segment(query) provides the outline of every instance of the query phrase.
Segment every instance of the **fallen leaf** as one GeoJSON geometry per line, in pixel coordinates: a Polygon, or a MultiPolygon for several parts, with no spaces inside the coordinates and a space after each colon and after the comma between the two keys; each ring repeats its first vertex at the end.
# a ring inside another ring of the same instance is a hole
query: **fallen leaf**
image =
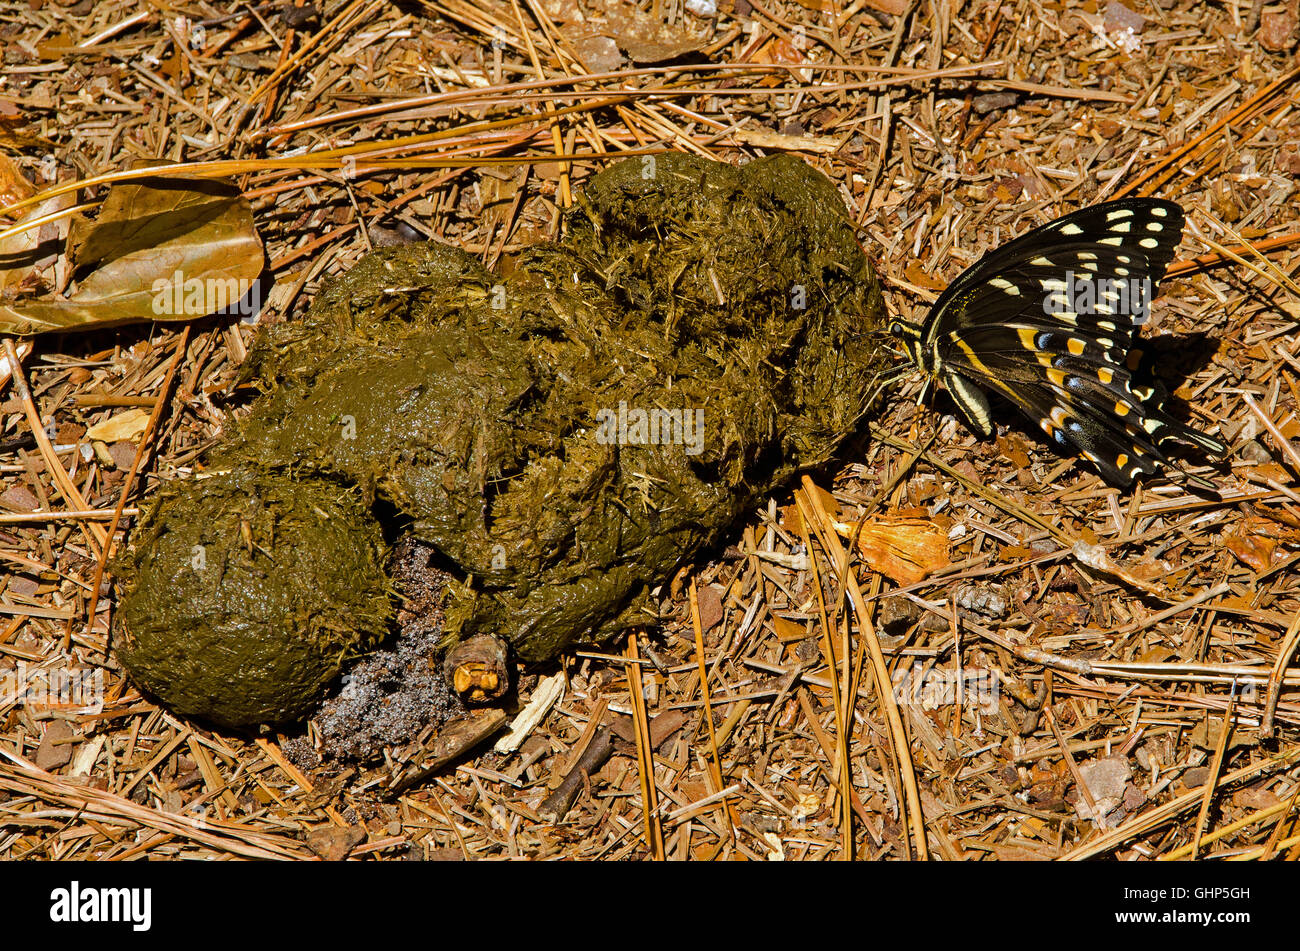
{"type": "Polygon", "coordinates": [[[874,10],[894,16],[900,16],[906,13],[909,5],[908,0],[865,0],[867,6],[874,10]]]}
{"type": "Polygon", "coordinates": [[[0,146],[17,151],[27,149],[38,148],[50,150],[55,147],[54,143],[40,136],[20,131],[20,127],[26,125],[28,121],[26,117],[18,115],[0,115],[0,146]]]}
{"type": "MultiPolygon", "coordinates": [[[[1119,579],[1142,591],[1161,597],[1166,597],[1167,593],[1157,586],[1139,577],[1111,559],[1102,545],[1085,541],[1077,541],[1072,547],[1072,554],[1080,563],[1092,569],[1119,579]]],[[[1084,531],[1085,536],[1090,533],[1084,531]]]]}
{"type": "Polygon", "coordinates": [[[774,614],[771,619],[778,640],[785,643],[802,640],[807,637],[809,632],[803,624],[797,621],[774,614]]]}
{"type": "MultiPolygon", "coordinates": [[[[68,221],[64,219],[36,227],[18,231],[0,240],[0,300],[4,300],[38,287],[43,282],[58,287],[63,272],[57,269],[49,277],[44,274],[49,265],[59,261],[58,250],[68,230],[68,221]]],[[[75,202],[75,195],[67,194],[46,199],[29,212],[19,223],[30,221],[72,206],[75,202]]]]}
{"type": "Polygon", "coordinates": [[[0,206],[6,206],[30,197],[35,193],[36,189],[23,175],[15,162],[6,155],[0,154],[0,206]]]}
{"type": "Polygon", "coordinates": [[[1224,534],[1222,545],[1248,567],[1257,572],[1263,572],[1284,559],[1287,553],[1280,549],[1279,544],[1300,545],[1300,531],[1271,518],[1253,515],[1240,520],[1231,534],[1224,534]]]}
{"type": "Polygon", "coordinates": [[[110,443],[132,439],[144,432],[150,415],[139,409],[131,409],[92,426],[85,433],[87,439],[110,443]]]}
{"type": "Polygon", "coordinates": [[[607,12],[609,28],[618,45],[633,62],[639,64],[655,64],[669,61],[699,50],[708,42],[709,33],[703,31],[695,32],[686,28],[686,20],[671,26],[640,11],[629,4],[615,7],[607,12]]]}
{"type": "Polygon", "coordinates": [[[928,274],[919,260],[914,259],[904,268],[904,276],[911,284],[933,291],[940,291],[946,288],[945,282],[928,274]]]}
{"type": "Polygon", "coordinates": [[[950,564],[948,535],[931,521],[920,518],[881,517],[862,524],[859,532],[859,523],[834,522],[833,526],[838,533],[851,540],[857,532],[857,547],[860,555],[870,568],[903,585],[915,584],[950,564]]]}
{"type": "Polygon", "coordinates": [[[1277,553],[1276,544],[1273,540],[1251,535],[1245,536],[1229,536],[1223,539],[1223,545],[1240,561],[1255,572],[1263,572],[1271,566],[1277,553]]]}
{"type": "Polygon", "coordinates": [[[139,321],[191,319],[234,308],[253,314],[260,303],[257,280],[264,267],[264,250],[253,222],[251,205],[231,183],[210,180],[156,178],[112,187],[94,223],[83,218],[73,221],[64,253],[77,273],[85,274],[69,299],[48,298],[0,302],[0,333],[23,335],[55,330],[81,330],[139,321]]]}

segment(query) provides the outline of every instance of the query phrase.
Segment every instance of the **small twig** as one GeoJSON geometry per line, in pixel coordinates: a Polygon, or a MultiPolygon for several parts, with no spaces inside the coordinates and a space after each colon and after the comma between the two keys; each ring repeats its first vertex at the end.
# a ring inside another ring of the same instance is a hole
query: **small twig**
{"type": "Polygon", "coordinates": [[[831,526],[831,522],[822,505],[820,495],[811,479],[804,475],[802,484],[817,520],[818,535],[840,573],[842,582],[846,582],[848,592],[858,619],[859,629],[867,644],[877,689],[877,700],[886,717],[898,767],[901,773],[907,804],[907,817],[918,856],[923,861],[929,858],[924,819],[907,734],[893,694],[893,685],[868,608],[856,578],[847,567],[849,557],[831,526]]]}
{"type": "MultiPolygon", "coordinates": [[[[646,843],[652,858],[662,861],[664,857],[663,835],[659,815],[657,796],[657,786],[654,776],[653,746],[650,738],[640,665],[633,664],[627,669],[634,723],[636,728],[636,745],[646,838],[646,843]]],[[[628,636],[627,654],[630,659],[639,660],[637,636],[634,630],[628,636]]]]}
{"type": "MultiPolygon", "coordinates": [[[[704,705],[703,717],[707,725],[710,739],[711,770],[717,792],[724,787],[721,771],[721,762],[717,732],[714,720],[708,680],[708,671],[706,663],[702,628],[699,611],[696,582],[693,578],[689,587],[689,598],[695,643],[702,701],[704,705]]],[[[734,843],[736,837],[735,820],[730,803],[723,797],[723,802],[731,839],[734,843]]]]}
{"type": "Polygon", "coordinates": [[[1258,734],[1263,738],[1269,738],[1273,736],[1275,713],[1284,681],[1286,668],[1300,641],[1300,611],[1296,616],[1279,646],[1277,658],[1270,672],[1264,709],[1258,734]]]}
{"type": "Polygon", "coordinates": [[[1251,394],[1243,392],[1242,397],[1249,409],[1253,412],[1281,449],[1287,456],[1296,470],[1300,473],[1300,455],[1290,441],[1286,439],[1273,421],[1255,401],[1251,394]]]}
{"type": "Polygon", "coordinates": [[[1237,695],[1234,690],[1224,717],[1221,732],[1210,771],[1205,780],[1205,794],[1195,826],[1195,833],[1192,845],[1191,857],[1194,861],[1198,856],[1201,840],[1205,830],[1205,824],[1222,769],[1224,757],[1228,746],[1228,741],[1233,728],[1236,709],[1237,695]]]}
{"type": "MultiPolygon", "coordinates": [[[[92,508],[77,489],[60,463],[47,434],[34,401],[12,338],[6,337],[4,343],[14,386],[24,407],[30,429],[53,481],[65,499],[75,510],[84,511],[92,508]]],[[[100,556],[107,537],[102,527],[92,522],[82,521],[80,525],[93,553],[100,556]]]]}
{"type": "Polygon", "coordinates": [[[574,765],[565,775],[558,786],[537,808],[537,814],[550,823],[559,823],[564,819],[581,790],[592,775],[600,770],[614,752],[613,733],[609,727],[603,725],[598,728],[574,765]]]}

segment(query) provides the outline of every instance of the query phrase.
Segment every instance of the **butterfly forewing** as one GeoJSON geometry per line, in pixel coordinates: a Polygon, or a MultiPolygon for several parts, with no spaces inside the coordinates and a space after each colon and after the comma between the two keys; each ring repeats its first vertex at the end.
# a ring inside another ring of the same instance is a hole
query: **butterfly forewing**
{"type": "Polygon", "coordinates": [[[1225,450],[1216,440],[1182,426],[1164,413],[1150,386],[1135,379],[1137,329],[1149,313],[1150,303],[1180,240],[1184,217],[1176,203],[1155,199],[1129,199],[1088,207],[1042,226],[989,253],[960,275],[936,302],[923,325],[914,354],[921,367],[940,376],[975,430],[991,433],[988,403],[979,389],[998,391],[1033,419],[1059,447],[1072,448],[1094,463],[1108,480],[1127,486],[1137,475],[1154,472],[1165,459],[1158,446],[1169,437],[1192,442],[1214,452],[1225,450]]]}

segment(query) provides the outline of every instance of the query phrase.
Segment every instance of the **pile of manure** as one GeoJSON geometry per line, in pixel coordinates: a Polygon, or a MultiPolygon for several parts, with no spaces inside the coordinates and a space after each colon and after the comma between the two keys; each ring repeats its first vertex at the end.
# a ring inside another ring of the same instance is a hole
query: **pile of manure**
{"type": "Polygon", "coordinates": [[[122,584],[121,659],[138,682],[175,710],[230,725],[281,722],[307,716],[343,663],[376,647],[392,614],[379,517],[392,537],[405,532],[435,549],[454,578],[445,605],[443,648],[480,632],[498,635],[525,661],[548,659],[576,641],[593,642],[654,619],[649,592],[730,530],[740,516],[799,471],[825,462],[861,419],[888,354],[878,347],[883,305],[877,280],[832,183],[797,159],[781,155],[733,167],[683,154],[627,159],[590,180],[567,215],[559,242],[532,245],[495,273],[459,250],[434,242],[375,251],[321,292],[303,319],[264,326],[242,372],[262,392],[236,424],[234,438],[205,461],[212,476],[169,485],[154,502],[115,569],[122,584]]]}

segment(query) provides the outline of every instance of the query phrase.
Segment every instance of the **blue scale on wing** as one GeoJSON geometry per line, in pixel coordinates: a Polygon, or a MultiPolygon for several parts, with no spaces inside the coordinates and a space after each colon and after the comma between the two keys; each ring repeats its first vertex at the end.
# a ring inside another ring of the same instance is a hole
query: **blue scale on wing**
{"type": "Polygon", "coordinates": [[[1100,470],[1107,479],[1126,485],[1139,475],[1154,473],[1165,460],[1154,439],[1134,424],[1125,423],[1087,403],[1077,402],[1053,387],[1027,387],[1018,391],[1014,400],[1024,412],[1031,416],[1058,447],[1075,449],[1100,470]]]}
{"type": "Polygon", "coordinates": [[[1135,411],[1142,406],[1147,390],[1132,382],[1132,373],[1126,360],[1127,347],[1106,346],[1075,333],[1066,333],[1032,324],[1017,322],[1009,325],[973,327],[963,332],[959,343],[955,336],[943,347],[944,359],[952,366],[983,385],[1003,389],[999,384],[1057,381],[1063,385],[1073,378],[1073,389],[1099,394],[1097,398],[1111,404],[1124,401],[1135,411]]]}

